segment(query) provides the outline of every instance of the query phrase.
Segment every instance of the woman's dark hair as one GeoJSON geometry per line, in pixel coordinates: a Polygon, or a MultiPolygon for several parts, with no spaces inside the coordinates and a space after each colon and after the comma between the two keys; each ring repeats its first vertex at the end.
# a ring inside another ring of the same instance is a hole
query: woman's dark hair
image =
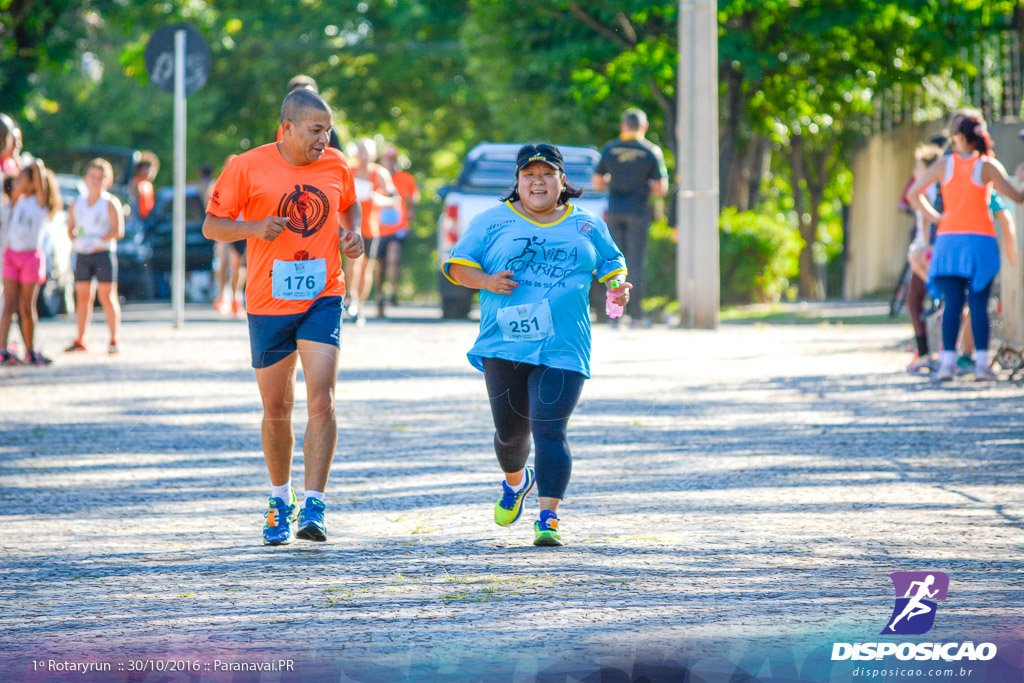
{"type": "Polygon", "coordinates": [[[957,128],[957,132],[963,135],[969,147],[984,155],[989,156],[994,156],[994,145],[992,139],[989,134],[984,120],[978,117],[965,117],[961,121],[957,128]]]}
{"type": "MultiPolygon", "coordinates": [[[[557,163],[562,163],[562,155],[556,146],[544,143],[524,145],[517,154],[517,166],[515,182],[505,195],[500,197],[501,201],[517,201],[521,199],[518,189],[518,175],[520,170],[528,164],[528,157],[535,155],[553,157],[557,163]]],[[[569,183],[562,169],[555,169],[561,171],[564,182],[564,187],[558,198],[558,205],[566,204],[569,199],[580,197],[583,193],[583,189],[569,183]]]]}

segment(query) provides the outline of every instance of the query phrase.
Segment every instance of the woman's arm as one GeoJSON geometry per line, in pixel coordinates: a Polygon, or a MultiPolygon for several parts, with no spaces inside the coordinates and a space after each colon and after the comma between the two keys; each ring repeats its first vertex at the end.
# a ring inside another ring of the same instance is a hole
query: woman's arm
{"type": "Polygon", "coordinates": [[[74,239],[75,225],[74,212],[73,208],[75,204],[73,202],[71,209],[67,213],[67,229],[69,238],[74,239]]]}
{"type": "Polygon", "coordinates": [[[982,176],[982,181],[986,183],[991,182],[998,193],[1004,197],[1009,198],[1018,203],[1024,202],[1024,189],[1020,188],[1008,178],[1005,169],[999,161],[993,158],[985,158],[983,161],[982,176]]]}
{"type": "Polygon", "coordinates": [[[509,270],[494,274],[489,274],[478,268],[453,263],[448,266],[448,274],[461,285],[470,288],[490,291],[496,294],[510,294],[518,285],[512,277],[513,273],[509,270]]]}
{"type": "Polygon", "coordinates": [[[914,182],[907,191],[907,200],[915,210],[919,211],[932,223],[939,223],[942,217],[927,199],[925,192],[930,185],[940,182],[944,174],[946,159],[941,158],[935,162],[920,176],[914,182]]]}
{"type": "Polygon", "coordinates": [[[1003,239],[1003,245],[1006,255],[1007,260],[1013,268],[1017,266],[1017,249],[1014,220],[1011,213],[1008,209],[1004,209],[996,214],[997,221],[1000,225],[1003,239]]]}
{"type": "Polygon", "coordinates": [[[103,238],[105,240],[118,240],[123,239],[125,233],[124,222],[124,218],[120,202],[114,197],[108,198],[108,212],[111,229],[103,238]]]}
{"type": "Polygon", "coordinates": [[[34,175],[34,191],[35,197],[39,206],[45,208],[49,208],[48,199],[46,169],[41,159],[36,159],[33,164],[35,169],[34,175]]]}

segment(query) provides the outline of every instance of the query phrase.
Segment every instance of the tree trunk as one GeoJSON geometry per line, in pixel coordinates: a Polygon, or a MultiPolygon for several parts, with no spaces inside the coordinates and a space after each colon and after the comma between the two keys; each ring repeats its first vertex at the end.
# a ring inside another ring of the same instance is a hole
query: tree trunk
{"type": "Polygon", "coordinates": [[[742,198],[738,196],[740,174],[738,173],[737,152],[741,119],[741,94],[742,82],[741,75],[727,65],[719,69],[726,86],[725,120],[720,141],[719,161],[720,207],[737,206],[741,211],[747,209],[741,206],[742,198]]]}
{"type": "Polygon", "coordinates": [[[799,273],[798,290],[800,298],[809,299],[822,299],[820,283],[817,276],[817,269],[813,255],[813,247],[816,241],[816,226],[809,211],[806,189],[807,181],[804,162],[804,140],[799,134],[791,137],[790,156],[790,173],[794,204],[794,209],[797,215],[799,231],[804,243],[799,256],[799,273]]]}

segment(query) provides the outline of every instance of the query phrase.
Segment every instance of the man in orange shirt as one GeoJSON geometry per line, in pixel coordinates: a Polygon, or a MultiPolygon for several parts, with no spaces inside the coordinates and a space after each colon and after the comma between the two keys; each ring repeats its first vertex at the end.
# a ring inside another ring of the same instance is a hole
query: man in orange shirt
{"type": "MultiPolygon", "coordinates": [[[[407,234],[417,205],[420,200],[419,190],[414,177],[406,171],[399,168],[398,151],[393,145],[387,147],[381,157],[381,163],[391,175],[393,184],[400,200],[399,207],[381,209],[380,224],[383,244],[375,246],[382,250],[386,268],[382,268],[379,259],[377,264],[375,279],[378,289],[378,304],[379,312],[383,318],[385,295],[384,287],[385,275],[390,291],[390,302],[392,306],[397,305],[397,287],[402,245],[407,234]]],[[[407,165],[409,159],[403,159],[407,165]]],[[[381,259],[380,254],[374,258],[381,259]]]]}
{"type": "Polygon", "coordinates": [[[155,193],[152,181],[157,176],[159,163],[155,155],[146,151],[135,168],[133,177],[129,184],[129,192],[135,202],[140,218],[146,218],[153,209],[155,202],[155,193]]]}
{"type": "Polygon", "coordinates": [[[281,108],[283,140],[250,150],[234,159],[217,181],[209,201],[203,232],[207,238],[225,242],[246,239],[249,264],[246,299],[253,364],[263,404],[262,443],[271,482],[271,493],[263,534],[264,544],[277,545],[292,541],[291,523],[298,519],[298,539],[326,541],[324,492],[337,441],[334,392],[338,368],[341,325],[341,300],[346,291],[339,250],[352,259],[363,254],[363,241],[358,231],[361,215],[350,169],[341,153],[327,146],[332,125],[332,111],[323,99],[307,89],[290,92],[281,108]],[[292,450],[295,442],[291,422],[297,361],[302,361],[307,391],[308,423],[303,444],[305,463],[305,504],[296,516],[297,500],[291,485],[292,450]]]}

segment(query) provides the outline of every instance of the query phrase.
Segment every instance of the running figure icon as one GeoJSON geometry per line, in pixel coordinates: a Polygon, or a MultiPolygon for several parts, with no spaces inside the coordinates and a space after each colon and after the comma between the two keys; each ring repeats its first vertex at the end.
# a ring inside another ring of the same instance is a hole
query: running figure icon
{"type": "Polygon", "coordinates": [[[935,598],[939,592],[938,587],[933,591],[928,590],[935,582],[934,574],[930,574],[922,581],[912,581],[906,593],[902,598],[910,598],[902,611],[886,628],[896,633],[895,624],[905,617],[908,621],[916,616],[926,614],[933,611],[932,607],[922,602],[924,598],[935,598]],[[918,591],[912,596],[916,586],[918,591]]]}

